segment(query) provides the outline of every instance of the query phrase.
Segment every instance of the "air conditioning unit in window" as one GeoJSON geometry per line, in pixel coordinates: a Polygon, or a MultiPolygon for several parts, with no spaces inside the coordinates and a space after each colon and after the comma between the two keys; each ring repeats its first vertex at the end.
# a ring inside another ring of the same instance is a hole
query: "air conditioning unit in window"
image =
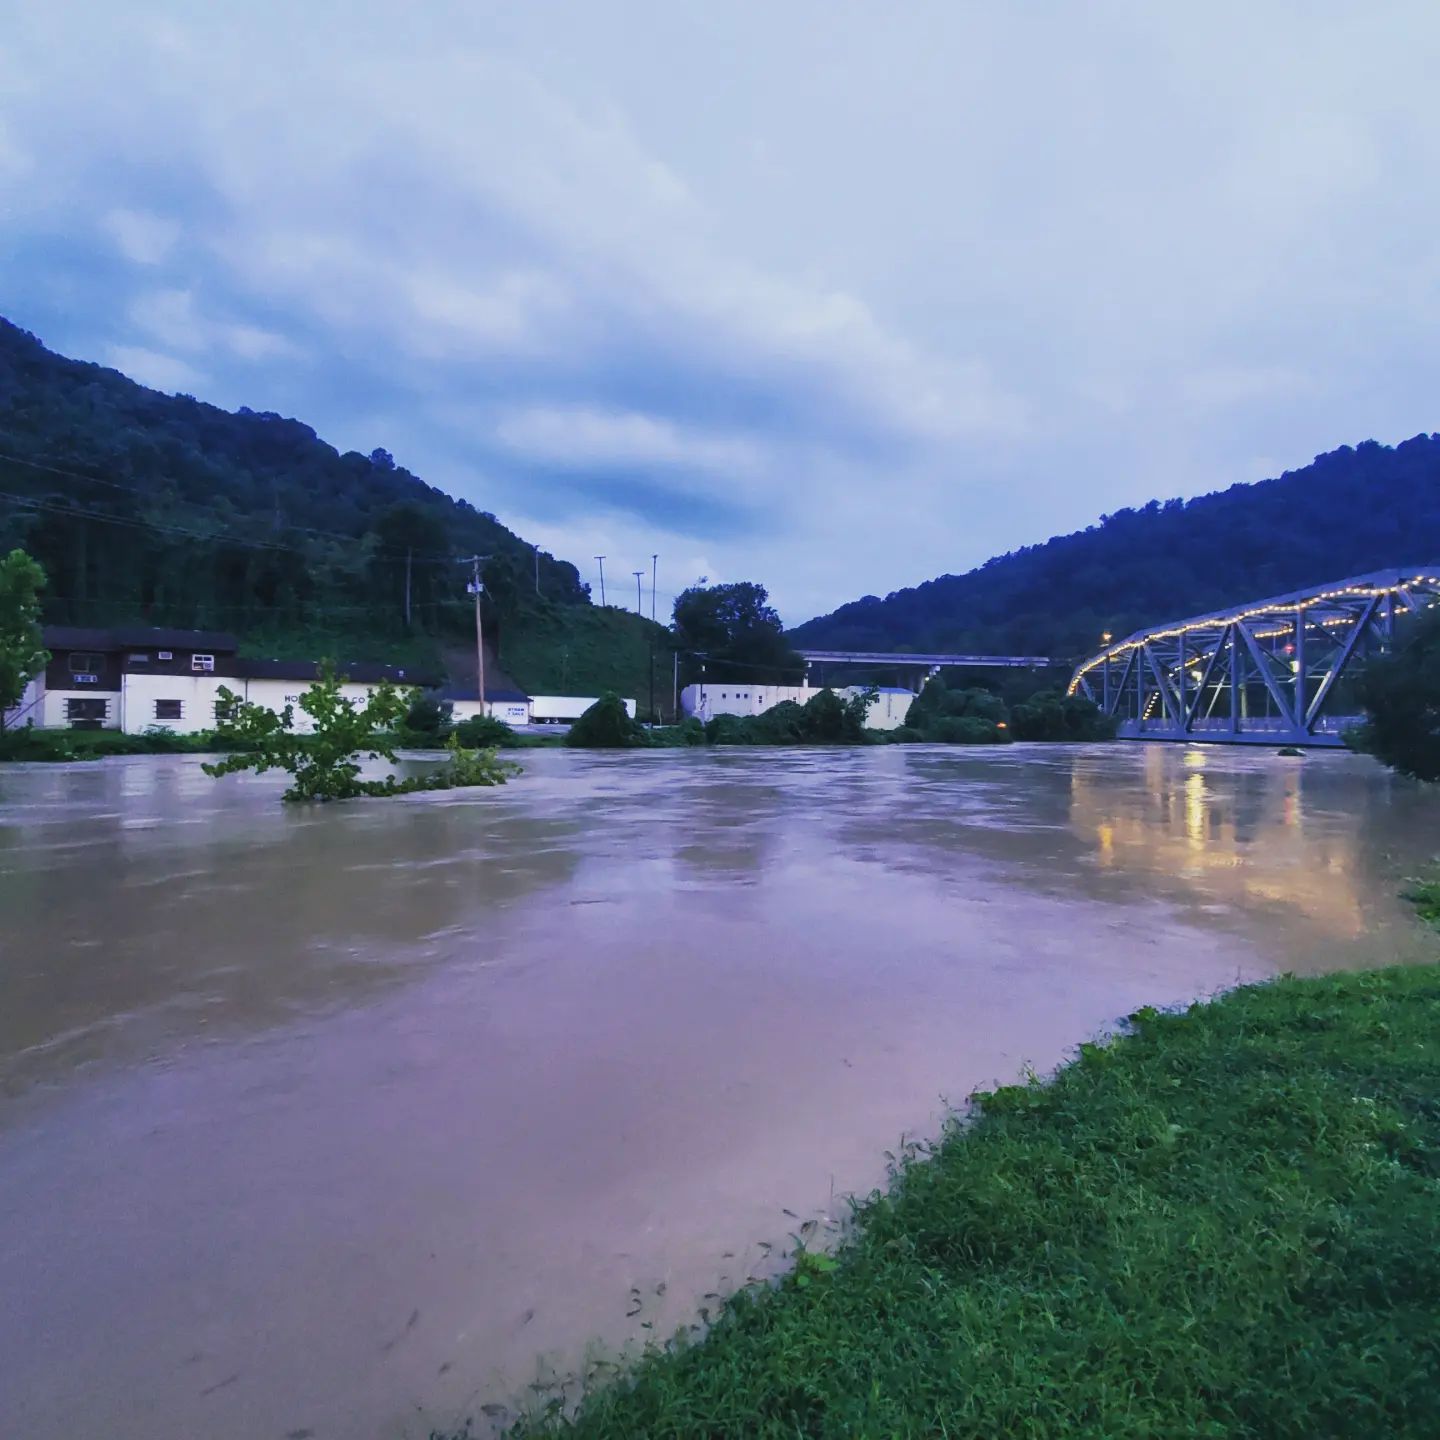
{"type": "Polygon", "coordinates": [[[173,660],[173,651],[161,650],[157,652],[157,659],[164,661],[173,660]]]}

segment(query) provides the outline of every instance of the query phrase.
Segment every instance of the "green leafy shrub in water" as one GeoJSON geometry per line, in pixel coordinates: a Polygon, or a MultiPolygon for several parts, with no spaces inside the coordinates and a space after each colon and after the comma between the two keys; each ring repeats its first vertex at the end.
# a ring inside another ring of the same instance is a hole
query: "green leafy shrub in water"
{"type": "Polygon", "coordinates": [[[414,740],[424,743],[439,744],[450,725],[453,706],[448,702],[443,702],[433,696],[416,693],[410,701],[403,720],[403,728],[408,740],[414,740]]]}
{"type": "Polygon", "coordinates": [[[863,724],[873,692],[866,692],[843,699],[833,691],[822,690],[803,705],[790,701],[781,702],[754,716],[715,715],[705,726],[706,740],[713,745],[756,745],[775,746],[867,743],[871,737],[863,724]]]}
{"type": "Polygon", "coordinates": [[[1369,659],[1358,692],[1367,716],[1365,723],[1344,735],[1349,746],[1372,754],[1399,773],[1424,781],[1440,782],[1440,609],[1426,611],[1402,627],[1390,654],[1369,659]]]}
{"type": "Polygon", "coordinates": [[[1088,741],[1113,739],[1116,727],[1114,719],[1106,715],[1091,701],[1082,695],[1067,696],[1061,691],[1039,692],[1013,708],[1010,718],[1010,729],[1014,739],[1046,741],[1088,741]]]}
{"type": "Polygon", "coordinates": [[[623,700],[613,692],[606,692],[584,712],[571,728],[566,737],[566,745],[578,748],[642,748],[648,746],[649,740],[643,727],[629,715],[623,700]]]}
{"type": "Polygon", "coordinates": [[[677,725],[653,728],[649,733],[650,741],[653,746],[668,748],[685,748],[705,745],[706,741],[705,727],[696,717],[687,716],[677,725]]]}
{"type": "Polygon", "coordinates": [[[415,697],[384,680],[371,691],[362,705],[342,694],[343,677],[328,663],[321,667],[320,678],[301,695],[298,708],[311,719],[311,733],[301,734],[295,731],[295,707],[287,704],[279,713],[243,700],[223,686],[217,710],[221,737],[245,748],[219,762],[202,767],[214,777],[245,770],[285,769],[292,777],[285,800],[336,800],[366,796],[394,795],[419,790],[451,788],[457,784],[501,785],[516,768],[496,761],[492,751],[471,752],[452,739],[452,764],[445,770],[401,780],[392,775],[380,780],[360,779],[362,758],[395,760],[399,727],[415,697]]]}
{"type": "Polygon", "coordinates": [[[510,726],[490,715],[476,715],[457,722],[453,732],[462,746],[470,748],[511,748],[517,745],[519,738],[510,726]]]}
{"type": "Polygon", "coordinates": [[[946,715],[932,722],[926,733],[926,738],[936,742],[957,745],[979,745],[1008,743],[1010,735],[994,721],[977,716],[954,716],[946,715]]]}

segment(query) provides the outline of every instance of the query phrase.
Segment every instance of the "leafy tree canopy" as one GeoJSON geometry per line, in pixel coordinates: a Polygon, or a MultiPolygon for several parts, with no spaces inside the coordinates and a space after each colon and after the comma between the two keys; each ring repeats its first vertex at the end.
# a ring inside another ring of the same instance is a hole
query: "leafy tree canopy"
{"type": "Polygon", "coordinates": [[[3,712],[19,703],[30,679],[42,671],[50,656],[41,643],[39,593],[45,582],[44,570],[22,550],[16,549],[0,559],[0,724],[3,724],[3,712]]]}
{"type": "Polygon", "coordinates": [[[49,574],[45,617],[53,622],[94,625],[125,621],[267,633],[344,633],[362,636],[373,646],[394,635],[465,636],[475,623],[459,557],[485,554],[489,619],[496,623],[524,607],[544,613],[587,605],[588,593],[574,566],[542,553],[536,550],[487,513],[431,487],[384,451],[340,453],[297,420],[243,408],[233,414],[185,395],[160,395],[109,369],[52,354],[33,336],[0,319],[0,549],[23,544],[49,574]]]}
{"type": "Polygon", "coordinates": [[[778,613],[769,603],[767,587],[750,581],[720,585],[690,587],[676,598],[673,611],[673,628],[680,648],[705,655],[707,667],[716,667],[725,677],[764,683],[796,683],[805,665],[787,642],[778,613]]]}
{"type": "Polygon", "coordinates": [[[623,700],[613,692],[607,692],[588,708],[573,725],[566,736],[566,745],[579,748],[644,748],[650,743],[643,726],[630,716],[623,700]]]}
{"type": "Polygon", "coordinates": [[[1401,633],[1391,654],[1369,660],[1358,690],[1368,718],[1353,742],[1399,772],[1424,781],[1440,782],[1440,609],[1433,609],[1414,619],[1401,633]]]}

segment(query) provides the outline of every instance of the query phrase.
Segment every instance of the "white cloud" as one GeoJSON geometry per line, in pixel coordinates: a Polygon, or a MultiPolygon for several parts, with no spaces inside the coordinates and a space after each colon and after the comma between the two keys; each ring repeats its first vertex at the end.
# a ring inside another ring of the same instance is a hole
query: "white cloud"
{"type": "Polygon", "coordinates": [[[179,226],[173,221],[160,216],[126,208],[116,208],[107,212],[101,220],[101,226],[125,258],[139,265],[158,266],[169,256],[179,236],[179,226]]]}
{"type": "Polygon", "coordinates": [[[62,1],[25,8],[7,41],[0,134],[30,175],[7,190],[7,227],[25,261],[13,283],[28,328],[59,335],[76,312],[140,365],[203,367],[217,393],[265,404],[270,362],[304,352],[318,362],[283,390],[284,405],[339,443],[387,444],[408,465],[516,525],[545,537],[574,557],[609,547],[705,558],[707,571],[768,578],[787,615],[915,581],[1149,498],[1254,478],[1255,456],[1296,465],[1327,445],[1434,428],[1432,341],[1440,316],[1440,140],[1432,86],[1440,13],[1422,3],[1353,7],[1219,0],[1198,19],[1123,0],[1055,12],[922,1],[886,13],[803,0],[784,7],[589,6],[413,9],[354,0],[339,27],[321,9],[257,0],[238,17],[164,0],[101,8],[62,1]],[[144,294],[102,294],[116,255],[148,271],[144,294]],[[748,533],[720,534],[722,492],[760,515],[748,533]],[[99,238],[109,267],[54,245],[55,236],[99,238]]]}
{"type": "Polygon", "coordinates": [[[104,348],[105,362],[142,384],[161,391],[195,393],[203,386],[206,377],[182,359],[140,346],[111,344],[104,348]]]}
{"type": "Polygon", "coordinates": [[[766,459],[759,445],[744,437],[709,434],[685,429],[665,419],[632,412],[608,412],[588,407],[534,407],[501,415],[495,433],[502,444],[529,458],[566,465],[619,464],[700,469],[724,476],[750,476],[763,468],[766,459]]]}
{"type": "Polygon", "coordinates": [[[280,334],[246,323],[232,323],[216,320],[201,313],[191,290],[157,290],[143,293],[132,301],[129,308],[129,320],[148,337],[169,349],[197,353],[208,353],[219,350],[246,361],[255,361],[295,357],[300,353],[299,348],[280,334]]]}

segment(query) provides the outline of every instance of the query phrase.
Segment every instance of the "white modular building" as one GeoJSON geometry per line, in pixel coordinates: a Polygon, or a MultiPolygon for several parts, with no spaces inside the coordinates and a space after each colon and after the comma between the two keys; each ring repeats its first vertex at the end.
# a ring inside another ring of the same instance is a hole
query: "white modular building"
{"type": "MultiPolygon", "coordinates": [[[[686,686],[681,693],[682,713],[707,721],[717,715],[756,716],[785,701],[803,705],[827,687],[763,685],[733,680],[686,686]]],[[[915,693],[901,687],[876,687],[876,694],[867,711],[866,727],[879,730],[896,729],[904,723],[915,693]]],[[[872,687],[854,686],[835,689],[835,694],[846,700],[872,687]]]]}

